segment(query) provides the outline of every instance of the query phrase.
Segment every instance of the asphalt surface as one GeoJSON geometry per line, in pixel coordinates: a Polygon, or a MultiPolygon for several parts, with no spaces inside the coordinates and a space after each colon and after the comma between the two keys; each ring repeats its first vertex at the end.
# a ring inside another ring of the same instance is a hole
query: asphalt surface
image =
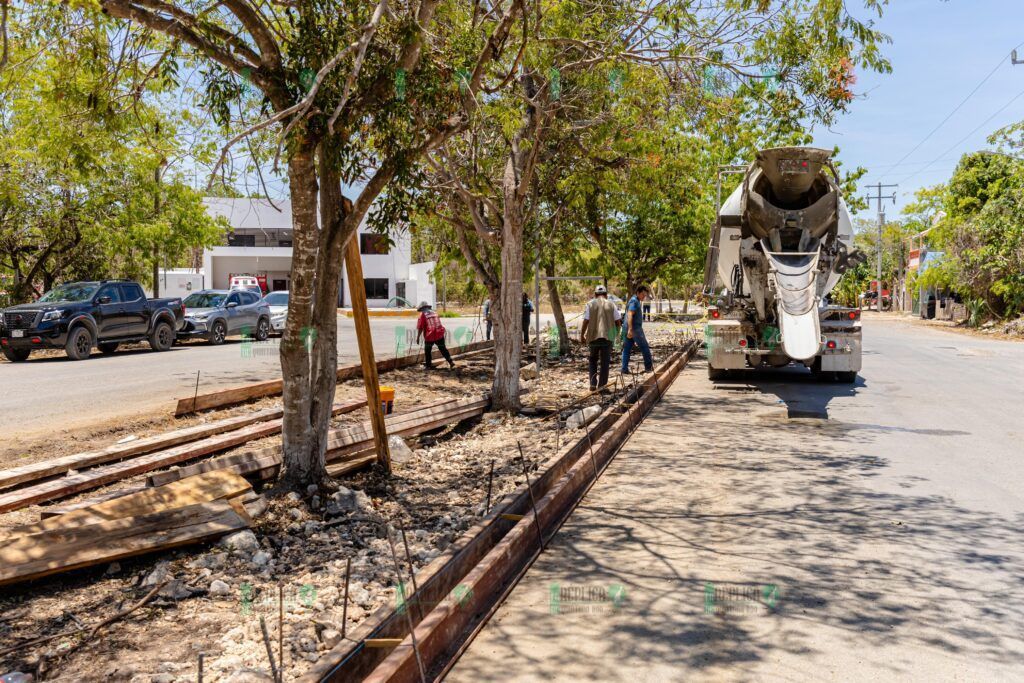
{"type": "Polygon", "coordinates": [[[816,383],[804,372],[765,373],[712,386],[699,359],[686,369],[456,665],[449,682],[508,681],[1001,681],[1024,680],[1024,421],[1024,343],[982,339],[873,316],[866,321],[863,377],[854,385],[816,383]]]}
{"type": "MultiPolygon", "coordinates": [[[[177,398],[193,395],[199,373],[199,392],[252,382],[280,378],[279,338],[273,337],[265,343],[245,342],[234,336],[221,346],[213,346],[201,341],[189,341],[163,353],[154,353],[144,344],[105,357],[95,350],[89,360],[71,362],[62,354],[34,357],[23,363],[0,362],[0,428],[21,435],[93,425],[121,417],[172,409],[177,398]]],[[[371,318],[371,327],[376,358],[383,358],[418,350],[414,343],[416,318],[371,318]]],[[[339,365],[358,363],[359,358],[352,319],[338,315],[339,365]]],[[[477,317],[444,318],[445,327],[457,338],[465,342],[484,338],[477,317]]],[[[549,315],[542,315],[542,328],[553,318],[549,315]]]]}

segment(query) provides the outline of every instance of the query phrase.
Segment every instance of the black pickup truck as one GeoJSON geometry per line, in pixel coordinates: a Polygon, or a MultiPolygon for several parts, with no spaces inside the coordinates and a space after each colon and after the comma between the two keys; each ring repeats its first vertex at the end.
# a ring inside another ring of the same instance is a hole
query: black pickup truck
{"type": "Polygon", "coordinates": [[[181,298],[147,299],[140,285],[134,282],[121,280],[64,283],[49,291],[33,303],[10,307],[0,312],[0,347],[7,358],[14,362],[26,360],[34,349],[63,348],[71,360],[87,359],[95,345],[104,354],[112,354],[121,343],[147,341],[154,351],[165,351],[170,349],[184,320],[184,308],[181,298]]]}

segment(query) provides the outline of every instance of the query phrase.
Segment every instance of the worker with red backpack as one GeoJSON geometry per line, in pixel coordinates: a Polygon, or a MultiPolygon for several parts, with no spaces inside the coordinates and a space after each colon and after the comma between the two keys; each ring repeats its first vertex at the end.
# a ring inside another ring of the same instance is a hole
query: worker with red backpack
{"type": "Polygon", "coordinates": [[[417,325],[416,343],[418,344],[422,334],[425,346],[424,351],[426,369],[432,369],[432,347],[436,345],[452,370],[456,367],[445,344],[445,330],[437,313],[433,311],[431,305],[424,301],[420,303],[417,309],[420,313],[417,325]]]}

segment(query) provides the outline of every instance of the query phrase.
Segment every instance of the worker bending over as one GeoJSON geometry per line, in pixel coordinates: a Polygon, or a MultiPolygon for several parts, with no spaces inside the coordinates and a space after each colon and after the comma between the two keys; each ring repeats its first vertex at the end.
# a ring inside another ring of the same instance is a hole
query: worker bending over
{"type": "Polygon", "coordinates": [[[423,336],[425,346],[424,350],[425,366],[427,370],[432,369],[432,348],[435,344],[452,369],[456,367],[445,344],[445,330],[437,313],[433,311],[431,305],[424,301],[420,303],[417,309],[420,313],[417,325],[416,343],[419,344],[420,336],[423,336]]]}

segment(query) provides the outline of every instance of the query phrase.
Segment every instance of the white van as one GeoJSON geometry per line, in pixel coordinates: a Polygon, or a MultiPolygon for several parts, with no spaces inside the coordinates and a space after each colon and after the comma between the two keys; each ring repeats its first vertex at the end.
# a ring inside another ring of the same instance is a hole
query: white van
{"type": "Polygon", "coordinates": [[[252,276],[233,276],[230,280],[230,290],[243,290],[256,292],[262,296],[263,292],[256,277],[252,276]]]}

